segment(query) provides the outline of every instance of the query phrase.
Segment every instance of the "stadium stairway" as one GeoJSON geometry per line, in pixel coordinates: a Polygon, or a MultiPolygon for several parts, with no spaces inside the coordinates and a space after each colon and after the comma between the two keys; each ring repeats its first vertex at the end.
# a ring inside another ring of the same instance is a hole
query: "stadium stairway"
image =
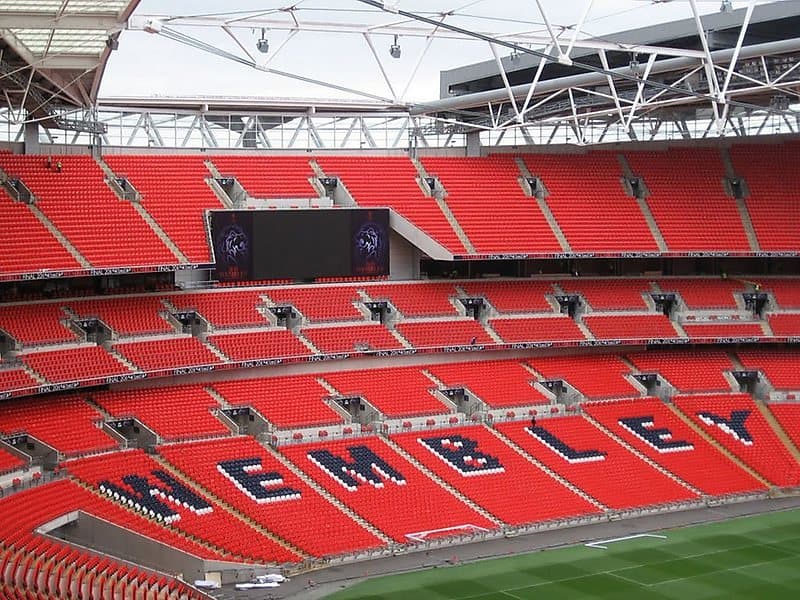
{"type": "Polygon", "coordinates": [[[680,410],[672,403],[665,403],[669,409],[689,427],[696,433],[717,449],[721,453],[761,483],[768,488],[773,487],[771,483],[751,467],[717,441],[699,426],[689,417],[680,410]]]}
{"type": "MultiPolygon", "coordinates": [[[[746,204],[744,198],[734,197],[737,209],[739,213],[750,248],[754,252],[761,252],[761,247],[746,204]]],[[[727,148],[720,148],[720,155],[727,176],[732,179],[738,177],[729,152],[727,148]]]]}
{"type": "Polygon", "coordinates": [[[493,427],[488,427],[489,431],[495,436],[506,444],[531,463],[546,473],[555,480],[602,511],[607,512],[609,508],[587,493],[573,484],[565,478],[539,461],[502,433],[493,427]]]}
{"type": "Polygon", "coordinates": [[[767,405],[763,402],[755,398],[755,403],[761,413],[778,437],[799,464],[800,462],[800,449],[796,446],[788,435],[783,427],[767,405]]]}
{"type": "Polygon", "coordinates": [[[445,481],[409,453],[393,440],[386,436],[383,439],[386,444],[415,467],[417,469],[442,488],[459,499],[463,503],[482,516],[493,523],[499,526],[504,526],[503,522],[492,514],[445,481]]]}
{"type": "Polygon", "coordinates": [[[331,493],[300,469],[294,463],[281,453],[276,451],[268,444],[261,443],[267,452],[282,464],[295,475],[329,502],[335,506],[351,519],[378,538],[385,544],[390,545],[395,542],[375,526],[352,510],[331,493]]]}
{"type": "MultiPolygon", "coordinates": [[[[571,252],[572,250],[568,241],[546,201],[545,194],[532,194],[530,189],[525,185],[521,185],[525,194],[534,198],[541,212],[554,234],[564,252],[571,252]]],[[[523,178],[528,179],[534,177],[521,157],[516,157],[515,161],[523,178]]]]}
{"type": "MultiPolygon", "coordinates": [[[[660,252],[668,252],[669,250],[662,233],[654,217],[646,200],[646,193],[635,197],[636,201],[652,235],[656,242],[660,252]]],[[[631,179],[637,176],[632,170],[624,154],[618,154],[617,159],[623,171],[625,177],[631,179]]]]}
{"type": "Polygon", "coordinates": [[[191,478],[159,454],[151,454],[152,459],[168,472],[174,476],[180,481],[186,481],[190,483],[192,487],[200,491],[207,497],[211,499],[217,504],[225,509],[226,512],[242,521],[252,528],[288,551],[296,554],[304,559],[311,557],[302,550],[264,527],[246,514],[215,494],[200,481],[195,480],[191,478]]]}
{"type": "Polygon", "coordinates": [[[63,234],[55,225],[44,213],[39,207],[34,204],[27,205],[31,212],[42,224],[59,242],[69,253],[83,268],[92,268],[91,264],[67,238],[63,234]]]}
{"type": "Polygon", "coordinates": [[[677,476],[673,473],[654,461],[632,446],[585,411],[581,413],[583,417],[624,448],[628,450],[641,460],[698,496],[703,496],[702,492],[677,476]]]}

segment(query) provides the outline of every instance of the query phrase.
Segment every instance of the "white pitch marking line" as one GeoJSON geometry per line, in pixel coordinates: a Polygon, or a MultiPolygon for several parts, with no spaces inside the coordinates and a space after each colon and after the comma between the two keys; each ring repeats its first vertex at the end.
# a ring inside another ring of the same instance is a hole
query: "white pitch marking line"
{"type": "Polygon", "coordinates": [[[587,547],[601,549],[608,549],[605,544],[642,538],[646,538],[667,539],[667,536],[663,535],[644,533],[604,540],[599,540],[594,542],[586,543],[585,546],[587,547]]]}

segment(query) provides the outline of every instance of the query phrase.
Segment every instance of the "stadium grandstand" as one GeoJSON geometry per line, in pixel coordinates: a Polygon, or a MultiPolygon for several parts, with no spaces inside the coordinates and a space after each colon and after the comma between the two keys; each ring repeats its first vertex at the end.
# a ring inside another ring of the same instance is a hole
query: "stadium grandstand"
{"type": "MultiPolygon", "coordinates": [[[[0,0],[0,574],[0,600],[110,599],[318,598],[318,581],[334,582],[329,593],[369,572],[372,561],[408,560],[396,570],[435,565],[435,557],[497,546],[506,539],[624,522],[635,532],[643,515],[702,521],[709,507],[752,506],[766,513],[800,498],[800,36],[798,2],[665,0],[592,3],[387,0],[195,2],[131,0],[0,0]]],[[[463,588],[435,598],[490,597],[491,588],[463,588]]]]}

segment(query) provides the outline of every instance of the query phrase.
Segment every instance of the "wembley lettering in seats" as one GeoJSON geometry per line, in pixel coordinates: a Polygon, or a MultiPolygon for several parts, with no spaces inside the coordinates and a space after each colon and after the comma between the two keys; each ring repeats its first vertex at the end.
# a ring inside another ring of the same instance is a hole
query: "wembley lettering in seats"
{"type": "Polygon", "coordinates": [[[709,412],[698,412],[697,415],[702,422],[709,426],[716,425],[721,430],[743,444],[748,446],[753,444],[753,440],[746,427],[746,421],[752,411],[748,410],[733,410],[730,414],[730,418],[727,419],[719,415],[709,412]]]}
{"type": "Polygon", "coordinates": [[[351,492],[357,491],[360,485],[367,483],[376,488],[383,488],[385,482],[389,481],[397,485],[405,485],[406,481],[403,475],[365,446],[351,446],[346,449],[352,460],[348,461],[325,450],[317,450],[309,452],[307,456],[317,466],[351,492]]]}
{"type": "Polygon", "coordinates": [[[678,441],[672,440],[672,432],[666,428],[654,429],[654,416],[640,416],[640,417],[619,418],[619,424],[641,440],[661,453],[688,451],[694,449],[694,445],[686,441],[678,441]]]}
{"type": "Polygon", "coordinates": [[[240,491],[259,504],[271,503],[299,499],[301,495],[300,491],[284,486],[284,478],[277,472],[264,472],[261,458],[256,457],[224,461],[217,464],[217,470],[234,484],[240,491]]]}
{"type": "Polygon", "coordinates": [[[568,445],[546,429],[540,426],[526,427],[525,431],[531,435],[564,459],[571,463],[576,463],[601,461],[606,459],[606,453],[598,450],[578,450],[568,445]]]}
{"type": "Polygon", "coordinates": [[[188,510],[199,515],[207,514],[213,512],[213,507],[200,496],[165,472],[160,470],[154,470],[149,473],[164,485],[153,484],[147,477],[136,474],[129,474],[122,477],[122,482],[126,487],[104,480],[99,483],[100,491],[113,499],[157,520],[172,523],[181,519],[180,513],[169,505],[188,510]]]}
{"type": "Polygon", "coordinates": [[[473,476],[504,472],[504,467],[497,458],[480,452],[477,448],[479,442],[458,435],[418,438],[418,442],[454,469],[464,476],[473,476]]]}

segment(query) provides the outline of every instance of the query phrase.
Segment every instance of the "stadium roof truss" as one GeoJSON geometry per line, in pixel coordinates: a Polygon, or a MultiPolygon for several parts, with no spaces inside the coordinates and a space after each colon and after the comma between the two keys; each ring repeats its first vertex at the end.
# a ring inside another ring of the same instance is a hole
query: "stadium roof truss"
{"type": "Polygon", "coordinates": [[[9,117],[16,122],[36,120],[50,127],[93,131],[92,123],[82,116],[68,115],[76,109],[83,111],[94,107],[106,61],[129,17],[140,0],[0,0],[0,90],[9,117]]]}
{"type": "MultiPolygon", "coordinates": [[[[327,12],[302,1],[259,11],[194,15],[131,15],[126,28],[145,31],[249,67],[256,71],[314,86],[338,99],[238,97],[155,97],[95,98],[96,85],[72,99],[83,99],[81,118],[90,110],[107,145],[225,148],[367,148],[463,145],[470,134],[479,135],[484,145],[520,145],[570,142],[581,145],[601,142],[747,135],[800,132],[800,76],[800,12],[796,1],[762,4],[755,0],[742,0],[734,11],[726,1],[719,12],[708,12],[708,0],[673,0],[685,8],[685,20],[599,37],[591,34],[587,25],[595,0],[577,0],[575,22],[555,24],[542,0],[526,3],[525,14],[509,16],[515,27],[492,31],[491,25],[501,20],[472,14],[471,7],[482,2],[462,0],[462,5],[423,13],[400,10],[398,1],[352,0],[352,11],[327,12]],[[301,33],[357,36],[363,40],[363,59],[384,83],[385,93],[359,88],[353,84],[275,68],[275,57],[302,48],[301,33]],[[483,45],[490,61],[442,72],[439,98],[417,103],[408,99],[409,90],[434,42],[443,49],[467,43],[483,45]],[[377,50],[397,36],[416,39],[419,50],[408,78],[399,81],[389,67],[390,55],[377,50]],[[266,55],[257,53],[251,33],[258,31],[280,32],[283,37],[266,55]],[[226,47],[216,41],[220,35],[230,42],[226,47]]],[[[0,20],[10,5],[105,5],[118,16],[130,15],[137,2],[73,0],[15,2],[0,0],[0,20]]],[[[44,38],[21,33],[41,61],[49,52],[44,38]]],[[[98,39],[84,38],[85,47],[100,51],[98,39]]],[[[105,36],[113,29],[111,13],[105,13],[105,36]]],[[[77,32],[83,18],[93,19],[85,12],[73,17],[77,32]]],[[[87,133],[78,131],[67,142],[88,140],[87,133]]],[[[19,137],[6,116],[7,137],[19,137]]],[[[628,0],[633,7],[651,3],[643,0],[628,0]]]]}

